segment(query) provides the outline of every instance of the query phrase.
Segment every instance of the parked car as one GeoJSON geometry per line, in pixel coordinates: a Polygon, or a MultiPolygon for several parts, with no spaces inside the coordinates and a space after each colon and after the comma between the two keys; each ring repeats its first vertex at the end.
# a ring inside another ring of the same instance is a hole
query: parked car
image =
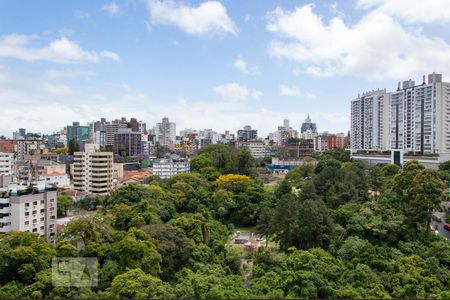
{"type": "Polygon", "coordinates": [[[442,218],[441,217],[436,215],[432,215],[432,219],[437,222],[441,222],[442,220],[442,218]]]}
{"type": "Polygon", "coordinates": [[[443,227],[445,227],[443,228],[449,231],[450,231],[450,224],[445,223],[443,227]]]}

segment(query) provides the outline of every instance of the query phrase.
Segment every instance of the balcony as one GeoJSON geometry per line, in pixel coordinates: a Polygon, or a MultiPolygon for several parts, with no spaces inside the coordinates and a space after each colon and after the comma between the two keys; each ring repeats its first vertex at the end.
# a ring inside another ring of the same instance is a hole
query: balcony
{"type": "Polygon", "coordinates": [[[0,217],[0,223],[10,223],[11,221],[11,217],[9,216],[3,216],[5,217],[0,217]]]}
{"type": "Polygon", "coordinates": [[[9,214],[10,212],[10,207],[2,207],[4,208],[0,208],[0,214],[9,214]]]}

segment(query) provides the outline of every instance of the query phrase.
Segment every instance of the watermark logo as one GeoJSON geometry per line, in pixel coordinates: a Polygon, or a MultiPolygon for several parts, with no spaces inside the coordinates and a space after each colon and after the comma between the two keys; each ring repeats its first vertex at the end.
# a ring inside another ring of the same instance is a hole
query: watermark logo
{"type": "Polygon", "coordinates": [[[71,257],[57,257],[52,259],[52,283],[54,287],[92,287],[98,285],[98,259],[94,257],[79,257],[75,258],[71,257]]]}

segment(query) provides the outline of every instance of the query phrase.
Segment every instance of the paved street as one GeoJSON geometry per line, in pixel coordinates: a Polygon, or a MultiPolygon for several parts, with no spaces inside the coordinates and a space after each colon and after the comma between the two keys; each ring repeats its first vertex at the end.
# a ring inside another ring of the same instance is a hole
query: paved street
{"type": "Polygon", "coordinates": [[[442,221],[440,222],[432,221],[430,224],[439,229],[438,230],[439,234],[447,238],[448,239],[450,239],[450,231],[444,229],[444,225],[445,223],[444,221],[445,213],[441,212],[435,212],[434,215],[437,216],[441,217],[442,221]]]}

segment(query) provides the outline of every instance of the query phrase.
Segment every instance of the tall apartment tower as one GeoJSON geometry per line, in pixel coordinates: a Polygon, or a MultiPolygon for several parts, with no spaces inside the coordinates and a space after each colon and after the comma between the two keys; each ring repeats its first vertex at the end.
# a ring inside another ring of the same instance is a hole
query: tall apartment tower
{"type": "Polygon", "coordinates": [[[112,181],[113,179],[113,152],[97,152],[92,145],[86,145],[86,149],[85,152],[74,152],[73,177],[74,189],[89,194],[107,194],[111,192],[113,187],[112,181]]]}
{"type": "Polygon", "coordinates": [[[374,150],[381,151],[389,149],[389,102],[390,96],[385,89],[363,93],[351,102],[351,148],[354,150],[374,150]]]}
{"type": "Polygon", "coordinates": [[[237,132],[237,139],[240,141],[245,141],[256,140],[258,136],[257,135],[257,130],[253,129],[252,128],[251,126],[247,125],[242,129],[239,129],[237,132]]]}
{"type": "Polygon", "coordinates": [[[115,135],[118,131],[119,127],[119,125],[117,122],[113,121],[110,123],[105,124],[105,146],[113,147],[114,145],[115,139],[115,135]]]}
{"type": "Polygon", "coordinates": [[[135,156],[142,153],[142,135],[140,132],[134,131],[130,128],[119,128],[118,132],[115,135],[114,141],[115,151],[119,154],[124,155],[120,152],[124,151],[126,156],[135,156]]]}
{"type": "Polygon", "coordinates": [[[156,141],[161,145],[170,145],[170,144],[175,142],[176,138],[176,124],[168,121],[170,120],[166,117],[164,117],[161,123],[157,123],[156,128],[156,141]]]}
{"type": "Polygon", "coordinates": [[[398,84],[397,91],[391,93],[390,116],[390,122],[391,132],[390,145],[392,149],[402,149],[406,152],[412,152],[421,154],[442,153],[450,153],[450,83],[442,82],[442,75],[435,73],[428,75],[427,83],[425,75],[421,84],[417,85],[411,79],[398,84]]]}
{"type": "Polygon", "coordinates": [[[67,126],[67,145],[73,144],[74,148],[81,149],[82,147],[82,142],[89,139],[89,135],[90,131],[89,126],[83,126],[82,124],[81,126],[79,122],[73,122],[73,124],[67,126]]]}

